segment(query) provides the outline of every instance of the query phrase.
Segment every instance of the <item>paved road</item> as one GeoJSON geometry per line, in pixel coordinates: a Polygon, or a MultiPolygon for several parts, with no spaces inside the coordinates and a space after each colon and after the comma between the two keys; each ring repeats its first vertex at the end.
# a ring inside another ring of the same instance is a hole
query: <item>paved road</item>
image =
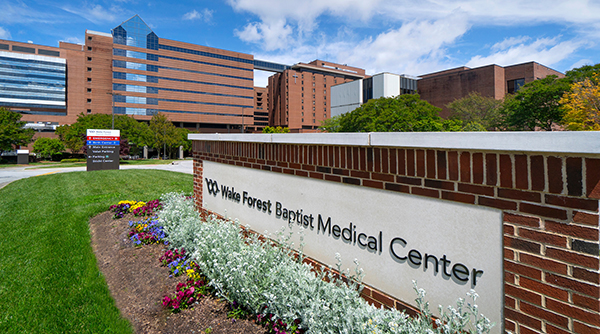
{"type": "MultiPolygon", "coordinates": [[[[85,171],[87,167],[56,168],[17,167],[0,168],[0,189],[13,181],[25,178],[43,175],[68,172],[81,171],[85,171]]],[[[193,160],[179,160],[181,161],[176,161],[172,164],[156,165],[121,165],[119,169],[152,169],[165,170],[193,174],[193,160]]]]}

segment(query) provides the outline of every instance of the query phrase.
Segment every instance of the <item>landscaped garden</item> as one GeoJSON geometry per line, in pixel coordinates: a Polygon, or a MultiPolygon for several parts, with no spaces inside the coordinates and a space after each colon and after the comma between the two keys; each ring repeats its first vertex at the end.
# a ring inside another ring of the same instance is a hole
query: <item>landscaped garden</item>
{"type": "Polygon", "coordinates": [[[469,300],[460,299],[456,306],[444,309],[441,321],[433,321],[425,300],[425,292],[415,286],[416,303],[422,311],[421,317],[412,318],[395,310],[377,309],[358,297],[363,273],[358,262],[353,273],[347,272],[342,280],[327,270],[318,270],[302,262],[302,254],[291,252],[288,232],[280,231],[274,241],[266,241],[240,227],[236,222],[200,217],[190,198],[182,195],[191,191],[192,175],[148,170],[130,170],[57,174],[14,182],[0,191],[0,225],[5,235],[0,242],[3,252],[0,268],[0,332],[148,332],[152,333],[189,331],[234,333],[453,333],[457,331],[484,333],[489,330],[489,321],[479,315],[473,303],[475,294],[469,300]]]}

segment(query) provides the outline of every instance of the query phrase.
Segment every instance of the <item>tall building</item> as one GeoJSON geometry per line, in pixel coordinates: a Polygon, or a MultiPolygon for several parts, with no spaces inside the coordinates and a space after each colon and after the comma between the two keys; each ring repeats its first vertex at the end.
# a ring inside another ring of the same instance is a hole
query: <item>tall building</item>
{"type": "Polygon", "coordinates": [[[417,78],[404,75],[400,75],[389,73],[380,73],[370,77],[341,84],[335,85],[331,88],[331,118],[356,109],[369,100],[384,97],[392,97],[405,94],[413,94],[417,92],[417,78]]]}
{"type": "Polygon", "coordinates": [[[138,120],[147,121],[158,112],[164,113],[175,125],[199,132],[239,132],[244,127],[251,131],[259,130],[268,123],[266,89],[254,88],[254,69],[276,72],[284,71],[288,66],[254,59],[253,55],[202,46],[158,37],[140,17],[136,15],[113,29],[110,33],[90,31],[85,31],[85,46],[61,42],[59,48],[4,40],[0,40],[0,105],[23,114],[22,120],[29,122],[28,126],[40,130],[54,130],[56,126],[75,122],[79,114],[111,114],[131,115],[138,120]]]}
{"type": "Polygon", "coordinates": [[[433,73],[421,75],[418,85],[418,89],[421,99],[425,100],[437,107],[442,108],[440,115],[445,118],[449,116],[449,111],[446,105],[473,92],[478,92],[483,96],[501,99],[507,94],[516,92],[525,84],[545,77],[549,75],[554,75],[564,78],[564,74],[535,62],[528,62],[504,67],[496,65],[489,65],[475,68],[461,67],[433,73]]]}
{"type": "Polygon", "coordinates": [[[289,127],[291,132],[301,132],[314,131],[320,126],[321,122],[331,116],[330,89],[334,85],[365,78],[365,70],[358,68],[319,60],[315,60],[307,64],[301,63],[294,65],[280,73],[275,74],[269,78],[268,90],[270,125],[274,126],[289,127]]]}

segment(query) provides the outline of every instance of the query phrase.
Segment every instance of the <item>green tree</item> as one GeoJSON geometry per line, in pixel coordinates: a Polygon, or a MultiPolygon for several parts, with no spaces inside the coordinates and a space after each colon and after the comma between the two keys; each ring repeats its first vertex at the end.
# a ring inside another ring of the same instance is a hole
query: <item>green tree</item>
{"type": "Polygon", "coordinates": [[[549,131],[555,126],[562,122],[564,111],[560,106],[559,101],[565,92],[569,90],[569,78],[558,78],[555,74],[541,79],[525,84],[517,93],[506,96],[500,109],[501,119],[501,126],[507,130],[526,131],[532,131],[538,129],[549,131]]]}
{"type": "Polygon", "coordinates": [[[287,127],[283,127],[283,128],[280,126],[275,127],[267,126],[264,129],[263,127],[262,133],[289,133],[289,128],[287,127]]]}
{"type": "MultiPolygon", "coordinates": [[[[57,128],[56,132],[67,148],[71,149],[74,152],[79,152],[85,144],[87,129],[111,129],[112,117],[110,114],[98,114],[84,115],[83,113],[78,116],[77,121],[70,125],[64,125],[57,128]]],[[[150,135],[147,123],[137,121],[133,117],[125,115],[115,115],[115,129],[120,130],[122,140],[127,140],[130,146],[141,146],[148,145],[150,135]]]]}
{"type": "Polygon", "coordinates": [[[592,78],[595,74],[600,72],[600,63],[593,65],[587,65],[567,71],[565,75],[571,82],[571,83],[584,81],[587,78],[592,78]]]}
{"type": "Polygon", "coordinates": [[[151,134],[149,140],[149,146],[158,150],[158,156],[161,157],[161,149],[163,149],[163,155],[165,155],[164,149],[167,147],[171,148],[180,142],[181,136],[182,135],[178,135],[177,129],[168,119],[165,115],[161,113],[157,113],[151,118],[149,125],[149,129],[151,134]]]}
{"type": "Polygon", "coordinates": [[[51,159],[52,155],[54,155],[63,152],[65,149],[65,147],[61,140],[57,138],[39,137],[34,143],[33,148],[33,152],[38,153],[44,158],[51,159]]]}
{"type": "Polygon", "coordinates": [[[416,94],[408,94],[390,98],[380,98],[370,100],[357,109],[322,122],[320,129],[329,132],[411,132],[434,131],[461,131],[462,127],[462,121],[458,120],[443,120],[439,115],[440,109],[423,100],[416,94]]]}
{"type": "Polygon", "coordinates": [[[0,154],[4,151],[9,151],[14,149],[21,145],[28,145],[32,140],[35,131],[31,129],[25,129],[23,128],[26,122],[20,120],[22,115],[0,106],[0,154]]]}
{"type": "Polygon", "coordinates": [[[462,120],[465,125],[464,130],[467,131],[478,131],[493,130],[497,125],[500,118],[500,108],[502,101],[494,98],[481,96],[481,94],[477,92],[472,92],[467,96],[456,100],[448,104],[447,106],[450,110],[450,119],[455,119],[462,120]]]}

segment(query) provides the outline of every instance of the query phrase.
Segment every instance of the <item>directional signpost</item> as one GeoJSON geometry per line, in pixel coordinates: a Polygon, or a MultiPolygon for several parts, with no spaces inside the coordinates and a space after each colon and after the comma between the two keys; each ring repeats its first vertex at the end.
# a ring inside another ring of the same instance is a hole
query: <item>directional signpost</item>
{"type": "Polygon", "coordinates": [[[87,129],[87,171],[114,169],[119,169],[120,130],[87,129]]]}

